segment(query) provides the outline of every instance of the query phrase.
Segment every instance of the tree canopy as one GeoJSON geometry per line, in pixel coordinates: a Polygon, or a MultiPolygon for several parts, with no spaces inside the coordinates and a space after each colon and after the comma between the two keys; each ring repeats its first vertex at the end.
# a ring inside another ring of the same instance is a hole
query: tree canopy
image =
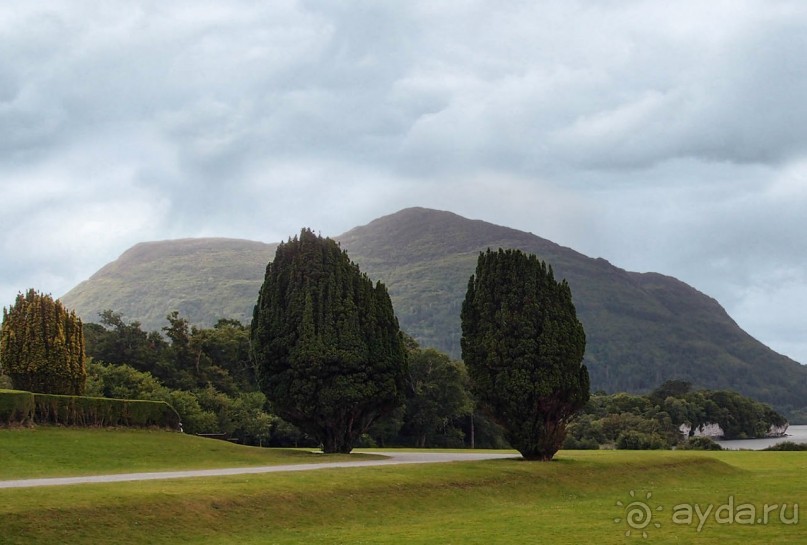
{"type": "Polygon", "coordinates": [[[197,328],[177,312],[172,312],[166,316],[167,325],[162,328],[163,336],[158,331],[144,332],[139,322],[126,323],[119,313],[108,310],[99,314],[101,324],[85,324],[88,381],[86,394],[91,396],[166,401],[179,413],[185,433],[224,433],[244,444],[267,445],[282,441],[284,434],[275,432],[279,427],[289,426],[265,410],[265,395],[258,390],[249,356],[249,329],[236,320],[219,320],[213,328],[197,328]]]}
{"type": "Polygon", "coordinates": [[[460,361],[453,361],[446,355],[433,349],[417,349],[409,352],[409,390],[406,401],[401,434],[414,438],[414,446],[421,448],[438,445],[443,446],[452,446],[452,439],[462,446],[464,432],[457,425],[463,418],[472,415],[474,404],[468,388],[468,375],[464,363],[460,361]]]}
{"type": "Polygon", "coordinates": [[[3,308],[3,322],[0,331],[0,369],[11,378],[13,386],[18,389],[44,393],[74,395],[82,395],[86,380],[84,341],[81,321],[74,312],[68,310],[57,300],[46,294],[41,294],[32,289],[23,294],[18,294],[14,305],[7,309],[3,308]]]}
{"type": "Polygon", "coordinates": [[[316,235],[305,228],[299,236],[279,245],[273,262],[269,264],[255,309],[251,329],[252,352],[257,378],[275,413],[318,439],[326,452],[350,452],[357,438],[367,431],[376,419],[398,407],[404,399],[407,357],[402,337],[386,287],[380,283],[374,284],[333,240],[316,235]]]}
{"type": "Polygon", "coordinates": [[[589,374],[582,362],[585,349],[585,334],[582,325],[577,318],[568,283],[555,281],[551,267],[533,255],[526,255],[519,250],[501,250],[480,253],[475,274],[471,276],[461,312],[463,358],[467,366],[475,395],[482,408],[506,430],[507,441],[527,459],[550,460],[562,445],[568,420],[585,404],[589,397],[589,374]]]}

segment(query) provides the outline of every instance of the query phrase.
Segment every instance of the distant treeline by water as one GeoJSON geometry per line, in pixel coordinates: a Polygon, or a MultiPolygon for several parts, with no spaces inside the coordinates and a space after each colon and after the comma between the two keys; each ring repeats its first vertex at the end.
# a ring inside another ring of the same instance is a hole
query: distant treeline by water
{"type": "Polygon", "coordinates": [[[788,428],[787,435],[783,437],[773,438],[733,440],[722,440],[717,442],[725,449],[738,450],[742,449],[753,450],[761,450],[779,443],[787,441],[798,443],[807,443],[807,425],[793,425],[788,428]]]}

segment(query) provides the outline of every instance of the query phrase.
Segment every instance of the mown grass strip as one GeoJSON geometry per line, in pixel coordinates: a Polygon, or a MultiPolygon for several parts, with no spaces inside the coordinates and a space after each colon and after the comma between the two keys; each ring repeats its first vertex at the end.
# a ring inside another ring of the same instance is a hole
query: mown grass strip
{"type": "Polygon", "coordinates": [[[114,542],[124,544],[155,543],[263,544],[268,543],[449,543],[476,544],[547,543],[630,543],[642,536],[625,536],[627,525],[613,521],[625,513],[615,502],[627,500],[632,489],[640,499],[650,492],[648,502],[666,508],[657,515],[660,527],[647,527],[652,543],[803,543],[803,525],[723,525],[710,521],[698,533],[696,527],[670,523],[671,508],[681,503],[721,504],[730,496],[757,504],[801,501],[807,488],[806,457],[782,456],[795,453],[599,452],[561,452],[557,463],[532,463],[508,460],[466,463],[325,470],[317,472],[116,485],[92,485],[49,490],[0,491],[1,513],[5,543],[79,542],[89,544],[114,542]]]}

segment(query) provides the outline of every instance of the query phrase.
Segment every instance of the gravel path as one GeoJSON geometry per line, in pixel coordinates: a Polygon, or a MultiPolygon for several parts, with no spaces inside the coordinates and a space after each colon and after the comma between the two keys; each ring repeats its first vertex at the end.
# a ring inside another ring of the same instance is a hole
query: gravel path
{"type": "Polygon", "coordinates": [[[0,489],[51,486],[59,486],[94,483],[107,483],[201,477],[208,477],[298,471],[306,471],[322,469],[356,467],[470,461],[511,458],[517,458],[518,454],[507,454],[481,451],[477,453],[434,453],[422,452],[385,452],[386,459],[378,460],[330,462],[307,464],[296,464],[199,470],[136,473],[58,478],[44,478],[0,481],[0,489]]]}

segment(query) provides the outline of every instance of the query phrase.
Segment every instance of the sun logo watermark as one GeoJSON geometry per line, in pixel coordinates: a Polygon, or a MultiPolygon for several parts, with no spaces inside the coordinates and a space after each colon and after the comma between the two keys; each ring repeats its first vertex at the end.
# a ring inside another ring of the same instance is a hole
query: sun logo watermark
{"type": "Polygon", "coordinates": [[[620,523],[624,521],[628,527],[625,533],[626,538],[632,536],[634,532],[644,538],[648,537],[648,529],[651,525],[656,528],[661,528],[661,523],[653,520],[654,516],[654,512],[659,512],[663,510],[663,506],[652,507],[649,503],[652,497],[651,491],[646,493],[644,500],[636,499],[636,492],[632,489],[628,494],[634,499],[626,504],[620,500],[616,502],[617,506],[623,508],[624,512],[624,517],[618,517],[614,519],[614,523],[620,523]]]}

